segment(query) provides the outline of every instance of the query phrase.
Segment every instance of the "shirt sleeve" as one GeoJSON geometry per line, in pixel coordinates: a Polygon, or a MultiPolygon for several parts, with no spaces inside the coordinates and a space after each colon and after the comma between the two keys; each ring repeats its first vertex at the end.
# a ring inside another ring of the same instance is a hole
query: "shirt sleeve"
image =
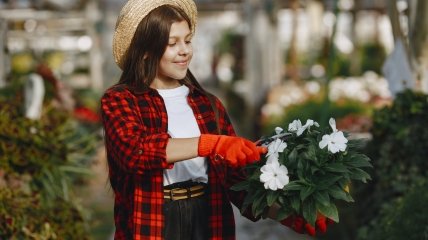
{"type": "Polygon", "coordinates": [[[107,91],[101,99],[101,111],[104,128],[107,153],[119,167],[128,172],[142,174],[146,171],[156,169],[172,168],[173,164],[166,162],[166,148],[169,138],[168,133],[151,134],[147,134],[147,127],[143,125],[138,113],[138,109],[132,96],[125,91],[118,92],[112,91],[107,91]]]}
{"type": "MultiPolygon", "coordinates": [[[[227,169],[226,186],[228,196],[231,202],[239,209],[241,209],[243,203],[246,195],[246,191],[234,191],[230,189],[230,187],[244,180],[246,176],[244,171],[240,168],[236,168],[228,167],[227,169]]],[[[216,104],[219,111],[219,121],[222,133],[223,134],[231,136],[236,136],[234,129],[226,110],[220,101],[216,98],[216,104]]],[[[248,219],[252,221],[258,221],[261,217],[254,217],[249,207],[242,215],[248,219]]]]}

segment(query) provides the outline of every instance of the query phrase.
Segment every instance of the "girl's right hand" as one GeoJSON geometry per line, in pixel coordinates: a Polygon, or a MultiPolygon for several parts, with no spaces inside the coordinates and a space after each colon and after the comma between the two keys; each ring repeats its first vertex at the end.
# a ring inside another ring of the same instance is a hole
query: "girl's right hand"
{"type": "Polygon", "coordinates": [[[260,154],[263,154],[267,152],[267,148],[265,147],[256,146],[256,144],[244,138],[222,135],[202,134],[199,139],[198,152],[198,156],[210,156],[214,155],[217,159],[221,159],[225,161],[230,165],[234,167],[244,166],[250,163],[260,160],[260,154]]]}

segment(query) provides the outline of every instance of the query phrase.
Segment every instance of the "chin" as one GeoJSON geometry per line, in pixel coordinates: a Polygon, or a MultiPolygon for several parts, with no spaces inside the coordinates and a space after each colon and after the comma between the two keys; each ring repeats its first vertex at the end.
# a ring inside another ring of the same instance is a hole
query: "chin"
{"type": "Polygon", "coordinates": [[[178,80],[181,80],[185,78],[187,73],[187,70],[186,73],[181,74],[177,74],[177,75],[172,78],[174,78],[178,80]]]}

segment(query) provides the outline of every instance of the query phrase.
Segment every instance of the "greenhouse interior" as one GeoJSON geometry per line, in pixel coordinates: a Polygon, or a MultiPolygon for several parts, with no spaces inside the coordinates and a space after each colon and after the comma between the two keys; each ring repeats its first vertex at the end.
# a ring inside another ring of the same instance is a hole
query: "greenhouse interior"
{"type": "MultiPolygon", "coordinates": [[[[290,131],[292,122],[298,118],[306,134],[316,128],[307,121],[312,120],[322,128],[331,126],[334,132],[342,131],[349,140],[362,139],[359,152],[371,161],[367,165],[356,163],[354,171],[339,167],[331,170],[356,180],[345,183],[346,193],[324,195],[335,200],[334,213],[314,208],[314,212],[338,217],[325,233],[314,236],[299,233],[273,219],[263,219],[253,222],[241,216],[240,209],[234,207],[237,240],[317,239],[372,240],[387,239],[428,240],[428,160],[428,128],[424,127],[428,119],[428,1],[421,0],[194,0],[198,9],[196,30],[192,40],[193,56],[189,68],[203,88],[218,97],[225,107],[237,135],[255,142],[273,134],[278,127],[290,131]]],[[[106,240],[114,239],[114,192],[110,185],[100,101],[105,91],[120,81],[122,71],[114,61],[112,44],[117,18],[127,0],[1,0],[0,8],[0,239],[83,239],[106,240]]],[[[270,206],[278,195],[269,189],[264,204],[254,202],[253,209],[270,206]]],[[[317,187],[313,185],[310,192],[300,192],[302,205],[317,187]]],[[[302,212],[306,219],[312,215],[302,212]]],[[[320,169],[311,168],[312,174],[320,169]]],[[[327,200],[321,195],[318,199],[327,200]]]]}

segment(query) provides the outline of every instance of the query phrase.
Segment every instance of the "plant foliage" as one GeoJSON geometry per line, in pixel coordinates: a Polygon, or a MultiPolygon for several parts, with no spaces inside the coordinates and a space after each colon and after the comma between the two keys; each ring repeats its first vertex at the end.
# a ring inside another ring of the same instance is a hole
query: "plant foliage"
{"type": "Polygon", "coordinates": [[[71,118],[69,112],[56,108],[51,104],[45,104],[41,120],[30,120],[22,116],[21,97],[19,93],[14,97],[3,98],[0,94],[0,239],[87,239],[88,231],[85,220],[85,216],[76,202],[73,187],[84,182],[86,177],[91,173],[88,167],[91,163],[91,157],[98,143],[96,133],[89,135],[82,135],[77,131],[78,123],[71,118]]]}

